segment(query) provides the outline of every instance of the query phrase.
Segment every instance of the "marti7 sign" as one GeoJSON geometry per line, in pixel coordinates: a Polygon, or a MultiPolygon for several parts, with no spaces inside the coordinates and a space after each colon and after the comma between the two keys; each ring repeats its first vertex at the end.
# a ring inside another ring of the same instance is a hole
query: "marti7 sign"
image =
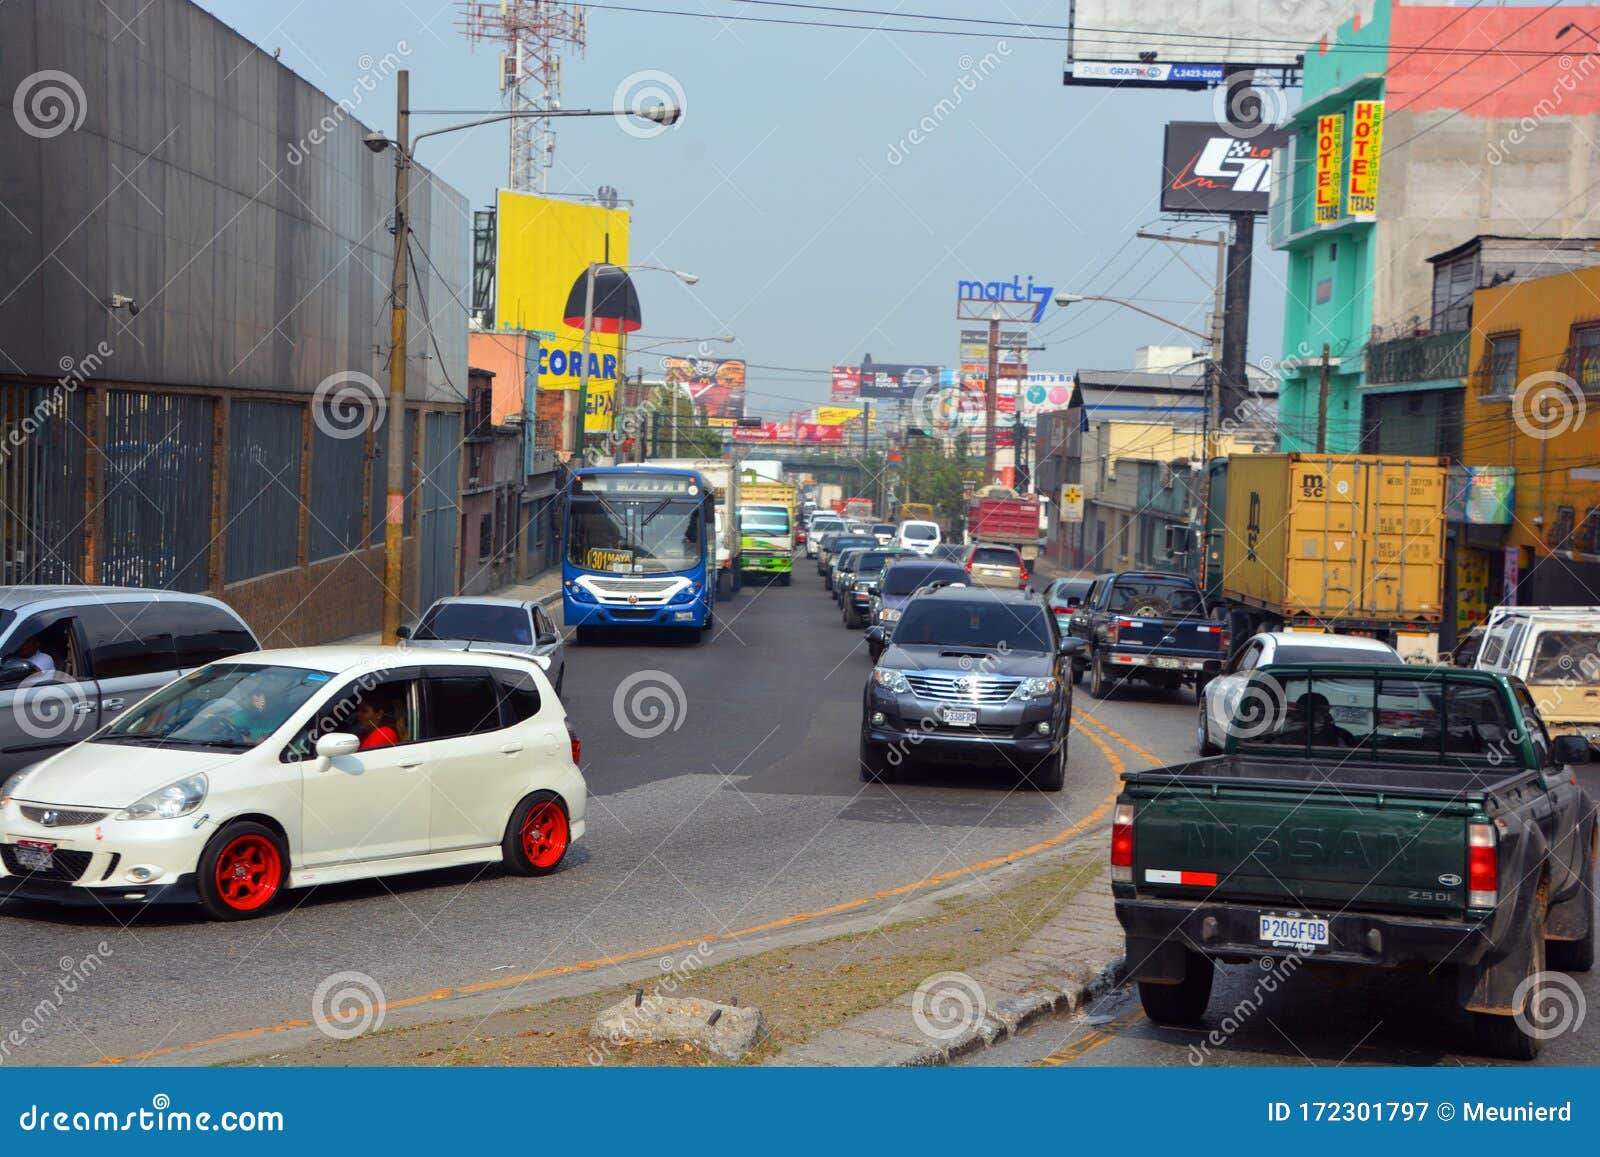
{"type": "Polygon", "coordinates": [[[1349,215],[1372,218],[1376,216],[1380,159],[1383,128],[1384,102],[1376,100],[1354,102],[1352,118],[1347,202],[1349,215]]]}
{"type": "Polygon", "coordinates": [[[1319,117],[1317,123],[1314,223],[1320,225],[1336,222],[1340,217],[1344,114],[1332,114],[1319,117]]]}

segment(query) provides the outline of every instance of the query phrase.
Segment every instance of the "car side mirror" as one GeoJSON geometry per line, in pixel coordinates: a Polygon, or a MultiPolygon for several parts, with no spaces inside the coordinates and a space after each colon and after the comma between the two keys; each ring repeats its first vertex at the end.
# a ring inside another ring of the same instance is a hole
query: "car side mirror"
{"type": "Polygon", "coordinates": [[[412,636],[412,629],[408,626],[402,625],[396,628],[396,638],[402,640],[410,639],[412,636]]]}
{"type": "Polygon", "coordinates": [[[538,644],[542,646],[555,644],[559,642],[562,636],[557,632],[548,632],[538,637],[538,644]]]}
{"type": "Polygon", "coordinates": [[[1085,648],[1085,641],[1077,637],[1062,637],[1058,650],[1060,655],[1074,658],[1080,656],[1085,648]]]}
{"type": "Polygon", "coordinates": [[[33,664],[26,659],[19,657],[11,657],[0,662],[0,688],[12,688],[17,686],[35,673],[36,669],[33,664]]]}
{"type": "Polygon", "coordinates": [[[1553,738],[1552,756],[1557,765],[1566,765],[1589,762],[1590,757],[1590,747],[1587,739],[1577,735],[1560,735],[1553,738]]]}
{"type": "Polygon", "coordinates": [[[875,625],[868,628],[865,634],[869,643],[876,646],[884,644],[886,640],[883,628],[875,625]]]}
{"type": "Polygon", "coordinates": [[[351,733],[331,732],[320,737],[316,744],[316,755],[322,759],[331,759],[354,754],[360,750],[360,738],[351,733]]]}

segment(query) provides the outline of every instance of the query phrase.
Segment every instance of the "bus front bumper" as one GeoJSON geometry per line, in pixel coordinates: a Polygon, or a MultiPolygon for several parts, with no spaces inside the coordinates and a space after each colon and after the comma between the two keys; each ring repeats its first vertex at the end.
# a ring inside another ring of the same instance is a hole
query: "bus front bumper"
{"type": "Polygon", "coordinates": [[[705,625],[708,615],[706,604],[698,599],[689,603],[648,606],[582,603],[568,597],[564,601],[564,620],[567,627],[643,627],[660,626],[700,628],[705,625]]]}

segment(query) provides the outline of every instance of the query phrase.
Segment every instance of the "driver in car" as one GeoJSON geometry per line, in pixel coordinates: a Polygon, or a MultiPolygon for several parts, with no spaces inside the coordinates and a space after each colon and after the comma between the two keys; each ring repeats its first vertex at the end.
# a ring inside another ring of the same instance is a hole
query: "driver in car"
{"type": "Polygon", "coordinates": [[[1291,720],[1295,726],[1309,718],[1310,744],[1314,746],[1352,748],[1358,746],[1355,737],[1335,723],[1329,701],[1323,694],[1308,691],[1294,702],[1291,720]]]}

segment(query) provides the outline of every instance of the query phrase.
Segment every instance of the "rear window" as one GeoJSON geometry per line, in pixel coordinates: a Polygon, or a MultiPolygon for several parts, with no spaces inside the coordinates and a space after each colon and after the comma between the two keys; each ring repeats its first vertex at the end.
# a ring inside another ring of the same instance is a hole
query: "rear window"
{"type": "Polygon", "coordinates": [[[882,569],[887,562],[896,556],[892,553],[878,552],[864,552],[856,557],[852,569],[863,572],[876,572],[882,569]]]}
{"type": "Polygon", "coordinates": [[[1041,605],[990,600],[955,600],[942,598],[920,597],[909,602],[893,633],[896,645],[934,645],[953,648],[1005,648],[1011,651],[1051,654],[1055,648],[1048,619],[1041,605]]]}
{"type": "Polygon", "coordinates": [[[1574,681],[1584,683],[1600,683],[1600,632],[1575,629],[1544,630],[1536,636],[1525,681],[1536,684],[1574,681]]]}
{"type": "Polygon", "coordinates": [[[883,593],[887,595],[909,594],[924,585],[934,582],[967,582],[967,575],[963,569],[951,565],[925,566],[896,565],[889,568],[884,578],[883,593]]]}
{"type": "Polygon", "coordinates": [[[1280,644],[1275,650],[1272,661],[1281,664],[1312,664],[1321,663],[1344,664],[1376,664],[1399,659],[1371,649],[1325,647],[1307,647],[1287,646],[1280,644]]]}
{"type": "Polygon", "coordinates": [[[1138,578],[1124,576],[1117,579],[1112,588],[1108,609],[1115,612],[1146,617],[1183,616],[1202,611],[1201,599],[1193,585],[1184,579],[1138,578]]]}
{"type": "Polygon", "coordinates": [[[415,637],[420,640],[456,640],[527,645],[533,642],[531,620],[523,607],[486,604],[458,603],[439,603],[431,607],[416,630],[415,637]]]}
{"type": "Polygon", "coordinates": [[[874,525],[873,530],[874,535],[894,534],[896,530],[895,524],[886,524],[882,523],[874,525]]]}
{"type": "Polygon", "coordinates": [[[973,564],[1004,566],[1020,566],[1020,556],[1018,552],[1009,548],[980,548],[975,550],[972,559],[973,564]]]}
{"type": "Polygon", "coordinates": [[[1245,692],[1236,724],[1241,738],[1276,746],[1322,750],[1359,750],[1379,758],[1402,755],[1435,759],[1515,760],[1513,729],[1498,689],[1479,684],[1401,679],[1301,676],[1255,684],[1262,693],[1245,692]],[[1264,734],[1250,734],[1263,726],[1264,734]]]}
{"type": "Polygon", "coordinates": [[[937,528],[931,525],[911,523],[906,525],[902,528],[901,533],[906,539],[921,541],[931,541],[938,537],[937,528]]]}

